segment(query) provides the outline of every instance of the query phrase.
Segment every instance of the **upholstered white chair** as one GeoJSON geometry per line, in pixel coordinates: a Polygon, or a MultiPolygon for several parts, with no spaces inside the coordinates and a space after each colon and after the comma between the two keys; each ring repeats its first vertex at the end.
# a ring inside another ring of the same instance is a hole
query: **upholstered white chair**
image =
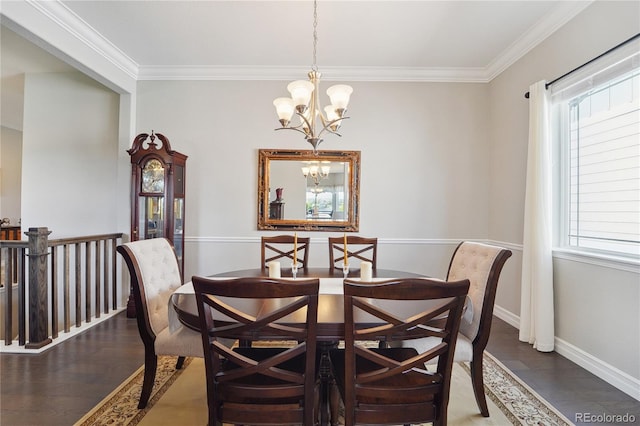
{"type": "Polygon", "coordinates": [[[138,407],[143,408],[147,405],[154,383],[157,366],[157,355],[178,356],[176,368],[181,369],[186,356],[203,357],[202,339],[199,332],[182,326],[172,332],[169,328],[168,310],[171,294],[182,285],[176,254],[170,242],[164,238],[157,238],[126,243],[117,247],[117,251],[123,256],[130,273],[136,308],[136,315],[139,332],[145,347],[145,371],[143,385],[138,407]]]}
{"type": "MultiPolygon", "coordinates": [[[[466,309],[472,311],[463,315],[454,354],[454,362],[469,362],[471,369],[471,379],[476,401],[481,413],[485,417],[489,416],[484,387],[482,371],[483,365],[483,354],[489,339],[498,280],[503,267],[506,261],[513,253],[509,250],[495,246],[472,242],[462,242],[455,250],[450,263],[447,276],[447,281],[470,280],[469,299],[466,309]]],[[[410,343],[405,341],[405,345],[415,347],[422,350],[426,348],[436,346],[440,339],[433,337],[418,339],[410,343]]]]}

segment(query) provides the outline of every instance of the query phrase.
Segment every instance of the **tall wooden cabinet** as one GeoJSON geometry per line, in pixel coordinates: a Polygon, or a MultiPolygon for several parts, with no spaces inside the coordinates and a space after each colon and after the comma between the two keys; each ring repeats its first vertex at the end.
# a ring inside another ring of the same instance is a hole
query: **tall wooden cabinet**
{"type": "MultiPolygon", "coordinates": [[[[131,157],[132,170],[131,211],[131,241],[153,238],[165,237],[171,241],[175,249],[178,259],[182,281],[184,281],[184,229],[185,207],[185,177],[187,156],[172,149],[169,140],[163,135],[152,131],[151,135],[144,133],[137,135],[134,140],[131,148],[127,151],[131,157]]],[[[127,307],[127,316],[135,317],[135,305],[131,294],[127,307]]]]}

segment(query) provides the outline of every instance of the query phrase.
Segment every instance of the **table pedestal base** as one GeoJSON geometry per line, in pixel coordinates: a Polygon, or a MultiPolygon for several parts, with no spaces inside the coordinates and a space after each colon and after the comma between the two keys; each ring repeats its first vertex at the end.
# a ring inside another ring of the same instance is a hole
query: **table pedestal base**
{"type": "Polygon", "coordinates": [[[329,356],[329,350],[337,348],[339,342],[325,342],[321,341],[317,343],[321,354],[319,369],[320,390],[319,419],[322,426],[330,425],[333,426],[338,426],[340,397],[333,373],[329,356]]]}

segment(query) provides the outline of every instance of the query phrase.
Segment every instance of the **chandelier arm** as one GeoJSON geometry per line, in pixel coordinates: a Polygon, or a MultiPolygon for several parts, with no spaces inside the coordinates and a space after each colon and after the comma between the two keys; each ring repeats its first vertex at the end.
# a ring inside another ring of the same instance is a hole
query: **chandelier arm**
{"type": "MultiPolygon", "coordinates": [[[[311,137],[314,137],[313,130],[314,130],[311,122],[302,114],[296,111],[296,115],[298,115],[306,124],[309,130],[309,132],[302,131],[302,132],[311,137]]],[[[312,113],[315,112],[315,109],[311,109],[312,113]]],[[[302,126],[302,124],[299,125],[298,128],[302,126]]]]}
{"type": "Polygon", "coordinates": [[[297,131],[305,135],[306,137],[307,133],[303,130],[302,130],[298,127],[280,127],[273,130],[292,130],[297,131]]]}
{"type": "Polygon", "coordinates": [[[335,135],[339,137],[342,137],[342,135],[336,131],[331,130],[330,128],[326,127],[321,130],[319,134],[321,134],[320,135],[326,131],[327,132],[331,134],[335,135]]]}
{"type": "Polygon", "coordinates": [[[324,133],[325,131],[332,134],[342,137],[342,135],[336,131],[332,130],[331,127],[333,124],[338,123],[345,119],[347,119],[350,117],[342,117],[331,121],[326,124],[320,132],[319,131],[318,137],[324,133]]]}

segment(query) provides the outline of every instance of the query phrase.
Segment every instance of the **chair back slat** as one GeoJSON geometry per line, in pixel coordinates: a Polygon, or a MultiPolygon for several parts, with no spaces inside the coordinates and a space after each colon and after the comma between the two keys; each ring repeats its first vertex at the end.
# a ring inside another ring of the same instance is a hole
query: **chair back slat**
{"type": "MultiPolygon", "coordinates": [[[[281,235],[269,237],[265,236],[261,237],[261,268],[266,268],[267,264],[272,261],[287,261],[282,267],[290,267],[294,257],[294,244],[295,236],[289,235],[281,235]]],[[[297,250],[296,257],[299,268],[308,268],[309,251],[310,237],[297,237],[297,250]]]]}
{"type": "MultiPolygon", "coordinates": [[[[347,237],[347,256],[351,266],[352,259],[371,262],[374,271],[377,267],[377,238],[372,238],[349,235],[347,237]]],[[[329,249],[329,262],[330,268],[342,270],[342,266],[344,262],[344,237],[328,237],[329,249]]]]}
{"type": "Polygon", "coordinates": [[[345,333],[345,350],[331,352],[331,358],[345,407],[345,424],[393,424],[429,422],[436,424],[446,424],[446,416],[454,351],[464,303],[469,287],[469,279],[446,282],[424,278],[405,278],[372,283],[363,283],[359,280],[345,279],[344,284],[345,333]],[[403,342],[425,337],[438,337],[441,343],[424,351],[401,346],[403,342]],[[374,342],[387,339],[394,342],[394,347],[383,347],[374,342]],[[424,365],[437,358],[436,371],[428,371],[424,365]],[[377,319],[364,323],[360,320],[364,314],[377,319]]]}
{"type": "Polygon", "coordinates": [[[244,424],[297,424],[312,425],[315,414],[317,324],[319,279],[290,280],[261,277],[214,279],[194,276],[192,280],[196,296],[204,351],[210,425],[221,423],[244,424]],[[221,339],[252,340],[253,346],[229,348],[220,343],[221,339]]]}

